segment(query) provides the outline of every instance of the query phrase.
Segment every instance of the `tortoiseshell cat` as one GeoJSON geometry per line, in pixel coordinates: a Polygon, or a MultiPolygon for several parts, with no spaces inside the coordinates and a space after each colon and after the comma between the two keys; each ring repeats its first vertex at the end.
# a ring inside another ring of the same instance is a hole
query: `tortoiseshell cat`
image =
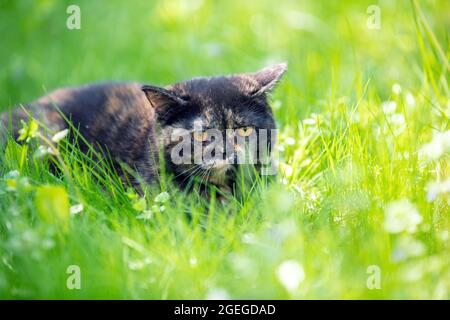
{"type": "MultiPolygon", "coordinates": [[[[137,83],[106,83],[59,89],[25,106],[26,112],[18,107],[11,113],[2,115],[1,126],[7,127],[12,124],[13,132],[16,137],[20,128],[20,119],[27,121],[27,112],[47,126],[52,131],[56,132],[68,127],[61,114],[71,121],[81,134],[91,145],[105,149],[116,163],[124,163],[135,170],[146,183],[151,184],[157,180],[159,167],[159,147],[163,148],[167,170],[173,175],[182,188],[186,183],[186,178],[193,175],[201,176],[218,187],[230,190],[234,181],[233,170],[238,164],[221,155],[211,162],[176,164],[171,157],[177,142],[171,138],[175,131],[182,129],[193,137],[192,142],[200,142],[204,148],[199,152],[212,152],[207,148],[213,142],[202,129],[197,131],[196,123],[207,129],[214,128],[224,134],[226,141],[225,129],[234,129],[240,135],[245,137],[259,129],[275,129],[275,124],[271,110],[267,100],[267,95],[274,87],[287,68],[287,64],[278,64],[253,73],[246,73],[228,76],[196,78],[164,87],[147,86],[137,83]]],[[[274,142],[269,139],[267,143],[269,151],[274,142]]],[[[80,147],[84,152],[88,148],[81,143],[80,147]]],[[[138,182],[133,179],[132,184],[138,188],[138,182]]]]}

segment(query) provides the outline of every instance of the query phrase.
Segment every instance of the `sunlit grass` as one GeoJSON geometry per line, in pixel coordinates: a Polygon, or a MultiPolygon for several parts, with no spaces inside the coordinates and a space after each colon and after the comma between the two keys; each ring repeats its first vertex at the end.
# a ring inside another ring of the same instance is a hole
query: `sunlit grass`
{"type": "Polygon", "coordinates": [[[222,2],[196,1],[196,6],[180,0],[132,4],[113,0],[107,8],[98,2],[80,1],[83,29],[71,32],[65,28],[65,3],[46,0],[30,6],[26,0],[0,4],[0,27],[8,37],[2,41],[0,79],[0,106],[29,101],[56,87],[109,79],[128,79],[163,84],[195,76],[250,71],[275,61],[289,61],[289,71],[271,98],[279,129],[279,175],[273,184],[258,183],[250,194],[223,205],[213,197],[210,202],[175,188],[168,178],[148,190],[144,199],[124,186],[105,161],[93,160],[62,140],[58,145],[59,155],[51,164],[35,154],[36,144],[47,145],[37,138],[23,146],[9,139],[0,153],[0,298],[134,298],[168,299],[214,298],[450,298],[449,239],[449,196],[450,106],[448,58],[449,2],[420,1],[421,8],[408,1],[380,3],[382,21],[380,30],[369,30],[366,25],[368,2],[307,2],[299,6],[295,1],[222,2]],[[67,267],[75,264],[81,269],[81,290],[67,290],[67,267]],[[367,284],[374,266],[380,269],[380,289],[369,289],[367,284]]]}

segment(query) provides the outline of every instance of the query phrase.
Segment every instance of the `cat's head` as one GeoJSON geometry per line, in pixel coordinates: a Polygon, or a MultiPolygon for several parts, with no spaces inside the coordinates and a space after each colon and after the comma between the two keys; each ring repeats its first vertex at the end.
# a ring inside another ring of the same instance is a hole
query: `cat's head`
{"type": "Polygon", "coordinates": [[[152,86],[143,86],[143,90],[155,110],[160,128],[167,163],[174,172],[178,180],[193,176],[200,177],[204,180],[220,185],[229,185],[237,165],[242,164],[243,157],[238,157],[253,142],[251,153],[255,151],[255,145],[257,153],[250,157],[256,158],[256,165],[260,165],[258,156],[265,152],[270,151],[274,144],[275,123],[272,112],[267,100],[267,95],[274,87],[286,70],[288,65],[281,63],[253,73],[245,73],[227,76],[213,77],[202,77],[174,84],[163,88],[152,86]],[[267,149],[262,152],[261,148],[267,149]]]}

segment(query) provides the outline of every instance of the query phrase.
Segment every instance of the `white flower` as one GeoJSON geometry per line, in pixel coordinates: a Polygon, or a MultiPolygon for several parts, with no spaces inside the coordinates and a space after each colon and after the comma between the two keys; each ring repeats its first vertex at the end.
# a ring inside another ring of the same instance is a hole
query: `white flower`
{"type": "Polygon", "coordinates": [[[442,144],[438,143],[435,143],[438,141],[434,141],[427,144],[426,144],[420,149],[419,154],[421,158],[426,158],[430,160],[435,160],[439,158],[440,158],[443,153],[443,149],[442,144]]]}
{"type": "Polygon", "coordinates": [[[395,101],[384,101],[386,102],[382,102],[381,106],[384,113],[388,115],[391,114],[392,114],[396,111],[397,105],[395,101]]]}
{"type": "Polygon", "coordinates": [[[431,201],[435,200],[440,194],[450,193],[450,178],[447,178],[447,179],[441,182],[437,181],[435,182],[431,182],[427,184],[427,200],[431,202],[431,201]]]}
{"type": "Polygon", "coordinates": [[[416,282],[420,280],[423,276],[425,271],[424,269],[424,265],[420,263],[414,265],[412,265],[405,268],[402,268],[400,272],[403,280],[409,282],[416,282]]]}
{"type": "Polygon", "coordinates": [[[312,159],[308,157],[309,158],[304,159],[300,164],[300,167],[305,167],[311,164],[312,160],[312,159]]]}
{"type": "Polygon", "coordinates": [[[69,212],[70,210],[70,215],[75,215],[81,213],[84,209],[84,208],[83,204],[79,204],[71,206],[69,212]]]}
{"type": "Polygon", "coordinates": [[[395,83],[392,87],[392,92],[397,95],[399,95],[401,93],[402,89],[400,85],[401,84],[395,83]]]}
{"type": "Polygon", "coordinates": [[[436,160],[440,158],[445,152],[450,152],[450,130],[438,133],[434,135],[432,141],[422,146],[422,147],[419,151],[419,157],[424,158],[430,160],[436,160]]]}
{"type": "Polygon", "coordinates": [[[294,145],[296,141],[293,137],[287,137],[285,141],[286,144],[289,145],[294,145]]]}
{"type": "Polygon", "coordinates": [[[395,243],[392,253],[392,259],[395,261],[403,261],[409,258],[417,257],[422,255],[425,253],[426,249],[425,245],[421,241],[417,240],[410,236],[401,236],[395,243]]]}
{"type": "Polygon", "coordinates": [[[280,163],[281,170],[285,177],[289,177],[292,176],[293,170],[292,166],[288,164],[282,163],[280,163]]]}
{"type": "Polygon", "coordinates": [[[20,172],[16,170],[12,170],[5,174],[4,178],[5,180],[8,179],[15,179],[19,177],[20,177],[20,172]]]}
{"type": "Polygon", "coordinates": [[[250,233],[247,233],[243,234],[241,241],[246,244],[253,244],[257,243],[257,239],[255,235],[256,234],[250,233]]]}
{"type": "Polygon", "coordinates": [[[415,232],[418,224],[422,223],[422,218],[414,204],[413,204],[407,199],[403,199],[396,201],[392,202],[386,207],[385,211],[384,228],[387,232],[392,233],[400,233],[404,231],[411,233],[415,232]]]}
{"type": "Polygon", "coordinates": [[[196,257],[191,257],[189,260],[190,265],[192,266],[196,266],[198,262],[196,257]]]}
{"type": "Polygon", "coordinates": [[[395,135],[398,135],[402,133],[406,128],[406,126],[405,119],[403,115],[404,114],[396,113],[392,115],[389,120],[392,128],[395,135]]]}
{"type": "Polygon", "coordinates": [[[58,153],[59,152],[55,149],[52,149],[52,148],[40,145],[36,151],[35,150],[34,157],[36,158],[40,158],[44,157],[49,154],[53,155],[57,155],[58,153]]]}
{"type": "Polygon", "coordinates": [[[290,292],[296,290],[299,286],[305,279],[305,275],[303,266],[295,260],[286,260],[279,265],[276,271],[276,274],[281,284],[290,292]]]}
{"type": "Polygon", "coordinates": [[[165,211],[166,207],[163,205],[159,206],[161,205],[152,205],[151,210],[148,210],[153,212],[156,213],[161,213],[165,211]]]}
{"type": "Polygon", "coordinates": [[[154,202],[161,203],[166,203],[170,198],[170,196],[168,192],[162,192],[156,196],[154,200],[156,201],[154,202]]]}
{"type": "Polygon", "coordinates": [[[409,92],[407,94],[406,92],[405,99],[406,105],[409,107],[415,107],[416,103],[414,96],[409,92]]]}
{"type": "Polygon", "coordinates": [[[135,218],[142,220],[151,220],[153,218],[153,214],[152,210],[145,210],[142,212],[143,213],[139,215],[135,218]]]}
{"type": "Polygon", "coordinates": [[[146,266],[152,263],[151,259],[148,257],[146,257],[146,258],[142,260],[138,260],[130,261],[128,262],[128,266],[130,270],[140,270],[144,268],[146,266]]]}
{"type": "Polygon", "coordinates": [[[315,125],[316,123],[316,119],[310,118],[306,118],[308,119],[304,119],[303,122],[304,125],[315,125]]]}
{"type": "Polygon", "coordinates": [[[305,119],[302,121],[304,125],[309,125],[313,126],[317,124],[318,120],[318,115],[314,113],[312,113],[310,118],[305,119]]]}
{"type": "Polygon", "coordinates": [[[68,129],[65,129],[61,131],[56,133],[52,138],[52,141],[56,143],[57,143],[63,139],[68,135],[69,131],[68,129]]]}
{"type": "Polygon", "coordinates": [[[208,293],[206,297],[206,300],[229,300],[230,298],[230,297],[228,293],[225,289],[221,288],[212,288],[208,293]]]}

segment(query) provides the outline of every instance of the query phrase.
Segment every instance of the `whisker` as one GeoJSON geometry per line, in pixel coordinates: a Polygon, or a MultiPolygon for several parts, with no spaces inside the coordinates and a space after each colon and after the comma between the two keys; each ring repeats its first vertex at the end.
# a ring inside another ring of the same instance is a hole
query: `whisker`
{"type": "Polygon", "coordinates": [[[197,168],[198,168],[199,165],[194,165],[196,166],[190,167],[187,169],[176,175],[174,178],[176,178],[184,174],[188,173],[188,172],[193,170],[197,168]]]}
{"type": "Polygon", "coordinates": [[[192,171],[180,182],[184,182],[185,181],[196,174],[202,169],[201,166],[198,166],[194,168],[196,169],[192,171]]]}

